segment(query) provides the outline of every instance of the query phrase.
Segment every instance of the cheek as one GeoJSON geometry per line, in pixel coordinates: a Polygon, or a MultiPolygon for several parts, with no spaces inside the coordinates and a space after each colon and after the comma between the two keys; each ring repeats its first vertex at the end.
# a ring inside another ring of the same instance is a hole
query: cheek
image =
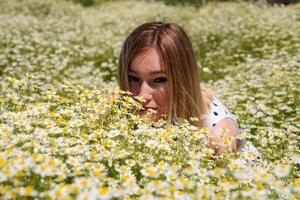
{"type": "Polygon", "coordinates": [[[129,82],[129,91],[133,93],[134,96],[137,96],[139,94],[140,86],[137,82],[129,82]]]}
{"type": "Polygon", "coordinates": [[[166,112],[168,108],[169,104],[170,95],[169,93],[169,89],[167,85],[166,86],[159,88],[157,95],[157,102],[164,112],[166,112]]]}
{"type": "Polygon", "coordinates": [[[165,91],[164,100],[166,110],[166,112],[169,106],[169,104],[170,94],[168,86],[165,91]]]}

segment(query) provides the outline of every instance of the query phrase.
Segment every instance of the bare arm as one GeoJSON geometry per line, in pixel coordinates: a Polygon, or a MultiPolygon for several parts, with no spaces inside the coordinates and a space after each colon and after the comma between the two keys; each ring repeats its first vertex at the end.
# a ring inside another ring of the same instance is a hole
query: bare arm
{"type": "Polygon", "coordinates": [[[211,131],[212,136],[210,137],[209,144],[210,147],[215,150],[215,154],[218,155],[223,153],[230,148],[231,148],[236,151],[237,147],[237,140],[238,128],[235,122],[230,118],[225,118],[223,119],[217,123],[211,131]]]}

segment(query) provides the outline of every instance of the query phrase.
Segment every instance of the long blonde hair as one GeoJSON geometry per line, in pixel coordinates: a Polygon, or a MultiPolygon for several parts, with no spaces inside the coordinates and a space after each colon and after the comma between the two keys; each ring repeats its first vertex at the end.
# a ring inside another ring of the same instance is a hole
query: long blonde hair
{"type": "Polygon", "coordinates": [[[212,90],[200,86],[199,74],[197,64],[191,42],[183,29],[175,23],[149,22],[139,26],[131,32],[125,41],[121,50],[118,66],[118,77],[120,89],[125,90],[130,90],[128,79],[128,70],[133,59],[141,52],[148,48],[155,48],[161,59],[161,62],[165,69],[169,86],[170,96],[169,109],[167,115],[167,119],[169,123],[173,123],[183,118],[188,120],[192,117],[198,117],[199,121],[194,124],[200,127],[205,126],[203,117],[209,110],[213,95],[212,90]]]}

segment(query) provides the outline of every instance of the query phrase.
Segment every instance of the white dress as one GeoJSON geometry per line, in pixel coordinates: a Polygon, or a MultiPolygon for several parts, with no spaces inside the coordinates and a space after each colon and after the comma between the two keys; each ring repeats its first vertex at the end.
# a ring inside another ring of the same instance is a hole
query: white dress
{"type": "MultiPolygon", "coordinates": [[[[214,95],[211,105],[209,113],[207,113],[204,117],[205,122],[207,127],[210,132],[216,124],[220,121],[225,118],[229,118],[233,120],[238,128],[238,133],[242,133],[243,131],[239,129],[238,122],[237,124],[238,117],[237,117],[230,112],[219,99],[215,96],[214,95]]],[[[248,140],[245,139],[241,140],[239,145],[237,151],[242,151],[247,154],[248,153],[249,153],[253,154],[256,158],[261,159],[262,159],[262,155],[260,153],[252,144],[245,145],[247,141],[248,140]]],[[[252,164],[253,163],[251,159],[249,160],[252,164]]]]}

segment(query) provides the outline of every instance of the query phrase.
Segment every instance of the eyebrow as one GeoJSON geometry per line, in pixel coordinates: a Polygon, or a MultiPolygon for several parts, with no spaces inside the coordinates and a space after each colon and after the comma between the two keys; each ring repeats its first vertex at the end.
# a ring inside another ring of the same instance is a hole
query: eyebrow
{"type": "MultiPolygon", "coordinates": [[[[164,72],[166,71],[159,70],[155,70],[150,72],[151,75],[156,74],[166,73],[164,72]]],[[[130,69],[129,68],[128,72],[132,72],[136,74],[137,74],[139,73],[134,70],[130,69]]]]}

